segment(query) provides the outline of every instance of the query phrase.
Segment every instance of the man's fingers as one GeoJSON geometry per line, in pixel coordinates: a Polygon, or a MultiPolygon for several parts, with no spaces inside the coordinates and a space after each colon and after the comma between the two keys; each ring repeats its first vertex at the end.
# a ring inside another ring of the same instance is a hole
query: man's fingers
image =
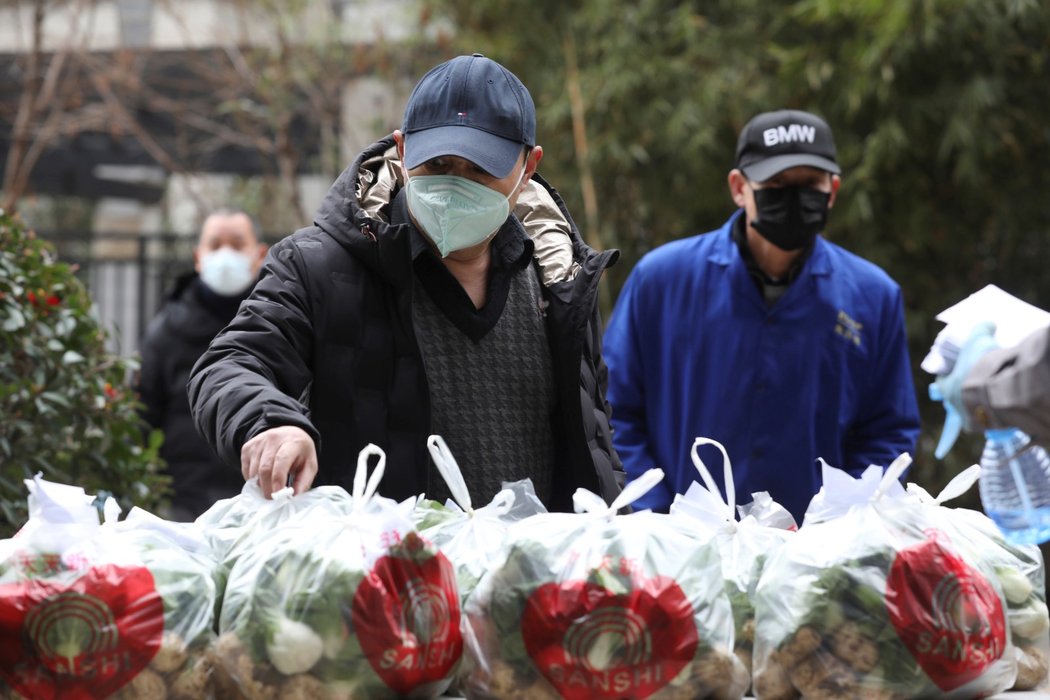
{"type": "Polygon", "coordinates": [[[241,474],[247,468],[248,470],[245,481],[257,476],[266,462],[264,456],[269,438],[265,432],[248,441],[240,451],[241,457],[241,474]],[[246,464],[245,461],[246,454],[248,459],[246,464]]]}
{"type": "Polygon", "coordinates": [[[272,490],[277,491],[286,486],[289,474],[302,470],[302,465],[306,462],[305,446],[300,441],[290,441],[281,444],[275,455],[272,477],[272,490]]]}
{"type": "Polygon", "coordinates": [[[309,489],[318,471],[316,451],[312,438],[302,429],[292,426],[282,426],[266,430],[245,443],[241,451],[241,471],[246,480],[258,476],[261,491],[268,498],[287,485],[289,475],[293,476],[295,493],[301,493],[309,489]]]}
{"type": "Polygon", "coordinates": [[[252,468],[252,461],[255,457],[256,443],[254,439],[245,443],[244,447],[240,447],[240,475],[244,477],[246,482],[254,476],[255,472],[252,468]]]}
{"type": "Polygon", "coordinates": [[[316,453],[311,442],[309,445],[308,453],[301,467],[295,472],[293,486],[296,496],[305,492],[310,488],[318,470],[316,453]]]}
{"type": "MultiPolygon", "coordinates": [[[[268,439],[262,444],[259,465],[259,480],[264,494],[268,499],[275,492],[284,487],[284,477],[278,474],[281,468],[279,456],[284,447],[285,443],[272,439],[268,439]]],[[[282,474],[287,475],[287,466],[282,474]]]]}

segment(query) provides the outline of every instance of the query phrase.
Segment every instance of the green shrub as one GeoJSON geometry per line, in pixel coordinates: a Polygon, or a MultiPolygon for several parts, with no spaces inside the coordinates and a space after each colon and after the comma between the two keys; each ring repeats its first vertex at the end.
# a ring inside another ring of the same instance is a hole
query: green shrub
{"type": "Polygon", "coordinates": [[[51,245],[38,238],[17,218],[0,211],[0,537],[10,536],[26,519],[26,490],[23,480],[41,471],[47,480],[82,486],[89,493],[113,493],[126,512],[132,504],[152,510],[166,494],[167,479],[159,474],[162,463],[157,453],[162,438],[159,432],[148,432],[138,413],[139,404],[125,382],[135,362],[112,354],[105,349],[106,334],[93,310],[90,296],[69,265],[58,261],[51,245]]]}

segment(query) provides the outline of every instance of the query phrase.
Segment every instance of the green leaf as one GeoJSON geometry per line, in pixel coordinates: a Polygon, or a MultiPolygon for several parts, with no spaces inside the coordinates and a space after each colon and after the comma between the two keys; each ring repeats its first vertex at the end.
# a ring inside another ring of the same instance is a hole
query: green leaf
{"type": "Polygon", "coordinates": [[[40,398],[58,406],[68,408],[72,407],[72,404],[67,397],[57,392],[51,391],[45,391],[40,396],[40,398]]]}
{"type": "Polygon", "coordinates": [[[13,307],[8,309],[8,317],[0,327],[0,330],[11,332],[23,328],[26,324],[26,318],[20,309],[16,307],[13,307]]]}
{"type": "Polygon", "coordinates": [[[85,358],[84,356],[77,352],[72,350],[67,350],[62,357],[62,365],[68,365],[83,362],[85,358]]]}

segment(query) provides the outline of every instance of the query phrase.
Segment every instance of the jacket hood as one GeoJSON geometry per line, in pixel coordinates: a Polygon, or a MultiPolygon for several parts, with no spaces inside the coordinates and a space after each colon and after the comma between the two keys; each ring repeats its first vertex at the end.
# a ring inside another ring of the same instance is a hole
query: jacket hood
{"type": "MultiPolygon", "coordinates": [[[[315,217],[315,224],[368,266],[387,276],[404,265],[403,251],[412,232],[408,225],[390,225],[386,215],[387,207],[404,182],[393,136],[389,135],[364,150],[352,164],[341,173],[326,195],[315,217]]],[[[534,256],[546,285],[574,279],[582,269],[599,271],[614,263],[619,251],[596,252],[585,243],[558,193],[537,174],[521,194],[513,211],[534,243],[534,256]]]]}

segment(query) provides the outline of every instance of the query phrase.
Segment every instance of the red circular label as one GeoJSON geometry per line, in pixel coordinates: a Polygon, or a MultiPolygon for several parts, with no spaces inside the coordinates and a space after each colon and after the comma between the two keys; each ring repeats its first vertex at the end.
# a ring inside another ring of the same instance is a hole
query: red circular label
{"type": "Polygon", "coordinates": [[[1000,598],[993,586],[948,547],[944,534],[930,530],[928,541],[900,550],[891,568],[887,580],[886,603],[892,623],[899,637],[924,671],[939,688],[946,692],[959,688],[982,675],[1003,653],[1006,641],[1006,623],[1000,598]]]}
{"type": "Polygon", "coordinates": [[[454,571],[446,557],[439,552],[419,562],[407,558],[388,556],[381,557],[355,592],[352,608],[352,620],[356,636],[372,668],[389,687],[403,696],[422,685],[445,680],[461,657],[463,644],[460,628],[460,609],[454,571]]]}
{"type": "Polygon", "coordinates": [[[566,700],[620,699],[648,697],[667,684],[694,658],[699,643],[693,607],[676,582],[668,577],[658,576],[651,579],[637,580],[635,589],[625,594],[615,594],[602,586],[582,581],[543,584],[528,599],[521,626],[526,650],[537,668],[566,700]]]}
{"type": "Polygon", "coordinates": [[[0,673],[9,685],[26,697],[36,700],[96,700],[107,698],[125,685],[147,666],[159,649],[164,628],[163,603],[149,570],[141,567],[98,566],[87,570],[80,578],[68,585],[42,579],[0,585],[0,637],[5,641],[0,647],[0,673]]]}

